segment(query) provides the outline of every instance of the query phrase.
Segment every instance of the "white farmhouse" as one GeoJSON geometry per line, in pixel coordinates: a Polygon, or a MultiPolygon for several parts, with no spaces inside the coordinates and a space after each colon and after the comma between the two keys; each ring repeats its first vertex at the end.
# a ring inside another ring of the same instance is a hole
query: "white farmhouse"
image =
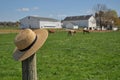
{"type": "Polygon", "coordinates": [[[74,16],[66,17],[63,21],[63,27],[66,27],[67,24],[72,23],[73,23],[79,26],[80,27],[87,28],[91,30],[94,30],[96,27],[96,18],[95,20],[94,16],[90,15],[86,15],[84,16],[74,16]]]}
{"type": "Polygon", "coordinates": [[[60,21],[55,19],[42,17],[32,16],[28,16],[26,17],[21,19],[20,22],[20,28],[61,28],[61,22],[60,21]]]}

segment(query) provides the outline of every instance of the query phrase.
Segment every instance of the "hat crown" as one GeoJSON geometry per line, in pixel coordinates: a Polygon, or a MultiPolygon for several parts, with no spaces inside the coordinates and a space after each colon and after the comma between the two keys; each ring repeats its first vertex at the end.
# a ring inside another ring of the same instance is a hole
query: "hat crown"
{"type": "Polygon", "coordinates": [[[26,30],[22,30],[16,37],[14,41],[14,42],[16,46],[19,50],[22,50],[26,48],[30,45],[31,45],[34,40],[35,40],[36,36],[36,34],[30,29],[24,29],[26,30]]]}

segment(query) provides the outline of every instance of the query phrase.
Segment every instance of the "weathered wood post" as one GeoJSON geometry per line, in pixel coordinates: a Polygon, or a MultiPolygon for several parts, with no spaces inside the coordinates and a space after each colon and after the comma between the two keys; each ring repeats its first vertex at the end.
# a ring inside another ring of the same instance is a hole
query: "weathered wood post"
{"type": "Polygon", "coordinates": [[[33,54],[32,56],[27,59],[23,61],[22,62],[22,80],[37,80],[37,73],[36,60],[36,54],[33,54]]]}
{"type": "Polygon", "coordinates": [[[36,60],[36,56],[35,52],[40,48],[41,48],[44,43],[46,40],[48,36],[48,32],[47,30],[39,29],[34,30],[28,29],[24,29],[26,30],[22,30],[16,37],[14,41],[14,42],[16,46],[15,50],[14,51],[13,58],[18,61],[21,61],[22,63],[22,80],[37,80],[37,73],[36,60]]]}

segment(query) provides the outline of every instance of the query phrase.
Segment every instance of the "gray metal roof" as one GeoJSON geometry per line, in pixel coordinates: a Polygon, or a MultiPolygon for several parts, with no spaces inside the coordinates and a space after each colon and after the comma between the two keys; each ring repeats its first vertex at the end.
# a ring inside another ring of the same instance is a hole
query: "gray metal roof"
{"type": "Polygon", "coordinates": [[[72,22],[69,22],[72,24],[76,26],[77,26],[77,24],[72,22]]]}
{"type": "Polygon", "coordinates": [[[51,18],[40,17],[34,16],[27,16],[28,18],[32,18],[36,19],[40,21],[49,21],[54,22],[58,22],[59,20],[51,18]]]}
{"type": "Polygon", "coordinates": [[[75,20],[87,20],[93,15],[87,15],[83,16],[70,16],[65,18],[64,21],[68,21],[75,20]]]}

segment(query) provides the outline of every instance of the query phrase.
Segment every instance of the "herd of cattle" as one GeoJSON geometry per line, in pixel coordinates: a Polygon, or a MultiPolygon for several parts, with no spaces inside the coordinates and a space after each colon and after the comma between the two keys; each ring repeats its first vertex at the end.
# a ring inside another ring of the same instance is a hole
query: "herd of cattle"
{"type": "MultiPolygon", "coordinates": [[[[69,30],[67,31],[68,35],[72,35],[76,34],[77,31],[75,30],[69,30]]],[[[51,33],[55,33],[55,30],[53,29],[48,29],[48,32],[51,33]]],[[[89,30],[83,30],[83,34],[87,33],[91,33],[90,32],[89,30]]]]}

